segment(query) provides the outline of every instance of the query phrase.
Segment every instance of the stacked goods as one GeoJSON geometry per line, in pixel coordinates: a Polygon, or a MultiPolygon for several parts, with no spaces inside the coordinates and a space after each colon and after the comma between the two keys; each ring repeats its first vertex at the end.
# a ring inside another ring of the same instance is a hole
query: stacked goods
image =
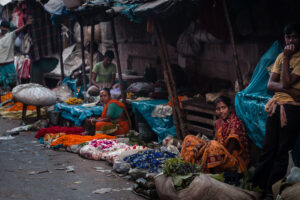
{"type": "Polygon", "coordinates": [[[80,98],[72,97],[70,98],[68,98],[65,103],[69,104],[70,105],[77,105],[82,103],[82,100],[80,98]]]}
{"type": "MultiPolygon", "coordinates": [[[[8,112],[15,111],[22,111],[23,109],[23,104],[21,102],[17,102],[11,107],[6,109],[5,111],[10,111],[8,112]]],[[[36,106],[27,106],[27,110],[32,110],[32,111],[36,110],[36,106]]]]}
{"type": "Polygon", "coordinates": [[[98,140],[93,140],[91,141],[80,150],[80,154],[81,156],[89,159],[98,160],[105,160],[112,164],[114,164],[116,159],[120,161],[120,156],[124,157],[138,152],[146,149],[146,147],[138,146],[136,145],[132,146],[128,146],[127,144],[119,142],[115,140],[111,140],[102,139],[98,140]]]}
{"type": "Polygon", "coordinates": [[[97,133],[104,134],[111,134],[117,131],[119,127],[119,124],[109,124],[105,125],[102,125],[98,131],[97,129],[97,133]]]}
{"type": "Polygon", "coordinates": [[[89,141],[96,139],[116,139],[116,137],[107,135],[97,134],[93,136],[74,135],[70,134],[71,135],[64,135],[60,137],[49,145],[53,148],[65,147],[69,147],[73,145],[77,145],[88,142],[89,141]]]}
{"type": "Polygon", "coordinates": [[[54,126],[47,128],[43,128],[39,130],[35,136],[37,138],[39,138],[43,137],[48,133],[63,133],[76,135],[77,134],[79,135],[84,132],[84,129],[81,127],[65,127],[54,126]]]}
{"type": "Polygon", "coordinates": [[[126,157],[123,160],[130,164],[132,168],[146,169],[150,171],[151,172],[158,172],[162,170],[163,165],[168,158],[173,158],[177,155],[170,152],[163,150],[145,150],[147,151],[137,153],[126,157]]]}
{"type": "Polygon", "coordinates": [[[12,93],[13,92],[10,92],[6,94],[1,96],[1,103],[5,102],[12,99],[13,98],[12,93]]]}

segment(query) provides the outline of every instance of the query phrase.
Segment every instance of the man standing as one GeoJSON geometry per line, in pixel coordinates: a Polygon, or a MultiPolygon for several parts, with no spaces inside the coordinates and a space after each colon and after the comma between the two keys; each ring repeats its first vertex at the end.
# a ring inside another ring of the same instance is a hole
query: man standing
{"type": "Polygon", "coordinates": [[[0,38],[0,85],[6,89],[8,89],[8,86],[13,86],[16,82],[17,78],[14,63],[14,43],[17,35],[32,23],[32,17],[28,17],[26,25],[23,26],[15,30],[16,31],[9,32],[10,28],[10,23],[7,21],[2,21],[0,27],[1,31],[0,38]]]}
{"type": "Polygon", "coordinates": [[[116,70],[116,66],[112,62],[113,58],[114,60],[114,55],[113,51],[109,50],[105,52],[105,53],[103,61],[100,62],[95,65],[92,72],[92,77],[91,84],[92,84],[88,89],[88,94],[92,96],[98,96],[101,89],[106,88],[111,88],[115,82],[116,70]]]}
{"type": "Polygon", "coordinates": [[[279,54],[272,69],[268,85],[268,89],[274,91],[275,93],[273,97],[266,105],[265,109],[268,113],[268,117],[266,123],[266,132],[262,152],[253,179],[254,185],[257,185],[264,189],[264,199],[273,200],[272,189],[272,185],[276,182],[284,177],[286,173],[288,165],[288,151],[292,149],[295,145],[300,128],[300,105],[299,101],[300,93],[300,24],[288,24],[284,29],[285,46],[283,53],[279,54]]]}

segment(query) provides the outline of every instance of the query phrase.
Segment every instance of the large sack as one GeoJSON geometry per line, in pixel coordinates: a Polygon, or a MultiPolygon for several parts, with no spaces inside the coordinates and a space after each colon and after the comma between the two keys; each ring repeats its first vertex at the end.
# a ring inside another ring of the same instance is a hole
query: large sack
{"type": "Polygon", "coordinates": [[[230,185],[216,180],[210,177],[205,174],[201,174],[195,178],[189,186],[189,187],[179,191],[175,190],[172,177],[167,177],[162,174],[155,177],[155,183],[158,195],[161,200],[200,200],[198,199],[205,200],[254,200],[259,199],[259,195],[257,193],[249,191],[236,187],[230,185]]]}
{"type": "Polygon", "coordinates": [[[28,105],[43,106],[48,106],[52,105],[56,103],[56,95],[54,92],[47,88],[42,86],[42,85],[31,83],[27,83],[29,84],[24,84],[16,86],[12,91],[12,96],[13,94],[14,99],[28,105]]]}
{"type": "MultiPolygon", "coordinates": [[[[91,41],[91,26],[84,26],[83,30],[84,32],[84,45],[91,41]]],[[[96,24],[94,28],[95,28],[94,35],[94,41],[95,43],[99,43],[101,40],[101,29],[100,24],[96,24]]],[[[75,23],[74,28],[74,37],[77,43],[79,43],[81,42],[80,25],[79,23],[75,23]]]]}
{"type": "Polygon", "coordinates": [[[300,182],[292,183],[286,182],[285,178],[273,184],[272,188],[274,197],[279,200],[299,200],[300,194],[300,182]]]}
{"type": "Polygon", "coordinates": [[[149,83],[145,82],[134,82],[136,83],[132,83],[127,89],[128,92],[137,93],[143,94],[147,94],[151,92],[153,89],[153,85],[149,83]]]}
{"type": "Polygon", "coordinates": [[[73,96],[73,92],[72,91],[68,86],[69,85],[64,84],[62,85],[57,87],[52,90],[54,92],[55,92],[57,99],[60,102],[65,102],[65,101],[73,96]]]}

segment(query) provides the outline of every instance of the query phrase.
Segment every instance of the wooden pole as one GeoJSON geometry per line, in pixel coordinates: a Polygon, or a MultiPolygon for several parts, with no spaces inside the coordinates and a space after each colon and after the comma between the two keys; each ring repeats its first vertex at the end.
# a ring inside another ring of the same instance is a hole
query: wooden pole
{"type": "Polygon", "coordinates": [[[180,107],[180,104],[178,98],[176,86],[173,75],[171,67],[170,59],[167,48],[167,43],[166,43],[163,31],[161,27],[161,25],[158,21],[158,29],[160,33],[162,41],[163,46],[162,44],[163,49],[166,59],[165,58],[167,69],[167,71],[170,78],[169,77],[170,82],[173,92],[173,94],[175,98],[175,109],[177,113],[180,127],[182,139],[184,139],[186,130],[185,132],[182,114],[180,107]]]}
{"type": "Polygon", "coordinates": [[[111,21],[111,28],[113,40],[113,42],[116,54],[117,64],[118,76],[120,87],[121,93],[121,97],[124,104],[126,105],[126,99],[123,86],[122,74],[120,60],[119,54],[117,41],[116,38],[116,34],[114,20],[113,18],[111,21]]]}
{"type": "Polygon", "coordinates": [[[64,71],[63,56],[63,37],[61,33],[61,26],[59,26],[59,57],[60,61],[61,75],[61,82],[62,82],[65,76],[64,71]]]}
{"type": "Polygon", "coordinates": [[[238,57],[236,50],[235,42],[234,37],[233,30],[229,15],[227,5],[226,0],[223,0],[224,11],[227,23],[227,24],[229,31],[231,43],[232,45],[233,57],[236,70],[236,73],[239,87],[239,91],[243,89],[243,79],[241,71],[239,64],[238,57]]]}
{"type": "Polygon", "coordinates": [[[94,23],[92,23],[91,30],[91,37],[90,52],[90,66],[89,81],[89,85],[91,86],[92,77],[92,73],[94,64],[94,58],[93,60],[94,54],[94,48],[93,50],[94,42],[94,35],[95,27],[94,23]]]}
{"type": "Polygon", "coordinates": [[[154,21],[154,25],[155,31],[158,41],[161,57],[163,62],[163,66],[164,76],[166,83],[170,100],[172,104],[172,109],[175,127],[176,127],[177,137],[180,139],[184,139],[184,133],[183,122],[181,112],[179,106],[178,96],[177,95],[175,83],[173,77],[172,71],[171,70],[170,59],[167,51],[165,39],[162,31],[160,23],[158,21],[154,21]]]}
{"type": "Polygon", "coordinates": [[[85,55],[84,40],[84,33],[83,28],[82,19],[80,19],[80,26],[81,40],[81,44],[82,60],[82,71],[83,85],[84,91],[87,91],[86,85],[86,81],[85,66],[85,55]]]}

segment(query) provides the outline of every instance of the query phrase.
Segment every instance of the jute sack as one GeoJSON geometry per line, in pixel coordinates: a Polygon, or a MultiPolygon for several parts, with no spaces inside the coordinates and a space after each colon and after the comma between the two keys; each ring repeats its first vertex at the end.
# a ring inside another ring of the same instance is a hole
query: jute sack
{"type": "Polygon", "coordinates": [[[162,174],[156,177],[155,180],[156,189],[159,197],[162,200],[197,200],[201,199],[202,200],[259,200],[259,194],[257,193],[246,190],[236,187],[230,185],[216,180],[210,177],[205,174],[201,174],[194,179],[190,185],[186,188],[182,190],[178,191],[175,190],[173,182],[172,177],[167,177],[162,174]]]}
{"type": "Polygon", "coordinates": [[[285,182],[285,178],[277,182],[272,186],[273,193],[276,200],[299,200],[300,198],[300,182],[295,183],[291,183],[285,182]]]}

